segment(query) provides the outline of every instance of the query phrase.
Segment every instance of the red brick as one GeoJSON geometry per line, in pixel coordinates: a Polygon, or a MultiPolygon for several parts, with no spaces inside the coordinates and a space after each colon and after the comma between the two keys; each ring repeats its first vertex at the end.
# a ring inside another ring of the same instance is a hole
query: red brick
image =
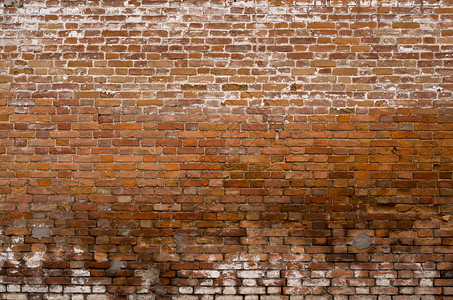
{"type": "Polygon", "coordinates": [[[0,230],[0,257],[5,258],[0,280],[6,284],[3,293],[33,299],[56,293],[86,294],[89,299],[161,294],[158,298],[213,296],[223,300],[251,296],[287,300],[291,296],[355,298],[413,298],[421,295],[450,296],[451,220],[453,123],[451,42],[452,31],[447,26],[453,12],[451,0],[361,3],[298,0],[270,1],[179,1],[153,0],[121,2],[55,0],[22,8],[4,7],[0,48],[0,230]],[[365,234],[371,239],[367,248],[356,248],[365,234]],[[155,283],[142,278],[159,272],[155,283]],[[47,9],[62,6],[64,10],[46,14],[47,9]]]}

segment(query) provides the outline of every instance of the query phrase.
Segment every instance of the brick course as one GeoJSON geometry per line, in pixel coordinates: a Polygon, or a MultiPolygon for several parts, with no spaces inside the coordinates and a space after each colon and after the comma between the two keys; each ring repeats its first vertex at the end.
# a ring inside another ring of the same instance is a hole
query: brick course
{"type": "Polygon", "coordinates": [[[108,300],[113,299],[238,300],[453,299],[453,76],[453,2],[449,0],[398,1],[218,0],[42,0],[4,1],[0,10],[0,299],[108,300]]]}

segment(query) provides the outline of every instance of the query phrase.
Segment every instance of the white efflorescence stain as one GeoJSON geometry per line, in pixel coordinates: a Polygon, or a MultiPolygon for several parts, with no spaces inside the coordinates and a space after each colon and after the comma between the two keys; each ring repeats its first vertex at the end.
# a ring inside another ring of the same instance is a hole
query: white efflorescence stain
{"type": "Polygon", "coordinates": [[[11,248],[7,247],[5,252],[0,252],[0,268],[3,268],[4,264],[5,261],[9,263],[14,265],[14,267],[18,267],[20,264],[20,263],[16,258],[16,257],[12,251],[11,248]]]}
{"type": "Polygon", "coordinates": [[[26,267],[31,268],[37,268],[41,267],[45,252],[34,252],[24,256],[24,259],[26,267]]]}

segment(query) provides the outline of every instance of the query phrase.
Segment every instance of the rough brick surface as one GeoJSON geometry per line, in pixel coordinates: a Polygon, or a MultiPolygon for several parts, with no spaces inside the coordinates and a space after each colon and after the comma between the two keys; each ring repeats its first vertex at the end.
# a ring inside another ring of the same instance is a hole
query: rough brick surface
{"type": "Polygon", "coordinates": [[[153,299],[220,300],[354,300],[451,299],[453,295],[453,26],[453,1],[398,1],[228,0],[45,0],[3,1],[0,14],[0,299],[67,300],[153,299]]]}

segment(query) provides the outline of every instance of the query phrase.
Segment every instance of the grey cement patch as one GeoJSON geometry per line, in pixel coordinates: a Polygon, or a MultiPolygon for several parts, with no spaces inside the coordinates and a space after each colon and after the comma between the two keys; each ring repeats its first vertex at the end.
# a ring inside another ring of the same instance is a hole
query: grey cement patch
{"type": "Polygon", "coordinates": [[[150,287],[150,291],[151,295],[165,295],[167,292],[165,288],[160,282],[160,270],[155,267],[150,267],[149,269],[143,272],[140,272],[136,274],[140,277],[142,277],[143,281],[142,286],[150,287]]]}
{"type": "Polygon", "coordinates": [[[110,261],[110,266],[109,271],[111,274],[116,273],[116,272],[121,270],[123,263],[122,261],[114,260],[112,261],[110,261]]]}
{"type": "Polygon", "coordinates": [[[130,295],[128,299],[131,300],[154,300],[156,299],[156,295],[147,294],[142,295],[138,295],[134,294],[135,295],[130,295]]]}
{"type": "Polygon", "coordinates": [[[156,268],[152,267],[151,267],[143,274],[143,278],[145,281],[147,285],[156,285],[160,283],[159,277],[160,273],[160,270],[156,268]]]}
{"type": "Polygon", "coordinates": [[[173,236],[173,238],[177,241],[176,248],[179,251],[183,249],[185,245],[184,240],[184,235],[178,232],[175,232],[173,236]]]}
{"type": "Polygon", "coordinates": [[[52,233],[50,229],[51,228],[45,227],[35,227],[37,228],[33,228],[32,233],[32,237],[40,240],[43,238],[51,237],[52,233]]]}
{"type": "Polygon", "coordinates": [[[362,250],[370,247],[371,245],[371,238],[368,234],[362,233],[360,233],[353,239],[352,246],[360,250],[362,250]]]}
{"type": "Polygon", "coordinates": [[[307,297],[303,300],[331,300],[332,298],[332,296],[328,295],[320,295],[316,296],[312,295],[314,296],[305,296],[307,297]]]}
{"type": "Polygon", "coordinates": [[[162,284],[158,284],[155,288],[155,290],[156,294],[161,295],[165,295],[167,292],[165,288],[162,284]]]}
{"type": "Polygon", "coordinates": [[[4,6],[7,7],[22,7],[23,5],[23,0],[3,0],[4,6]]]}

